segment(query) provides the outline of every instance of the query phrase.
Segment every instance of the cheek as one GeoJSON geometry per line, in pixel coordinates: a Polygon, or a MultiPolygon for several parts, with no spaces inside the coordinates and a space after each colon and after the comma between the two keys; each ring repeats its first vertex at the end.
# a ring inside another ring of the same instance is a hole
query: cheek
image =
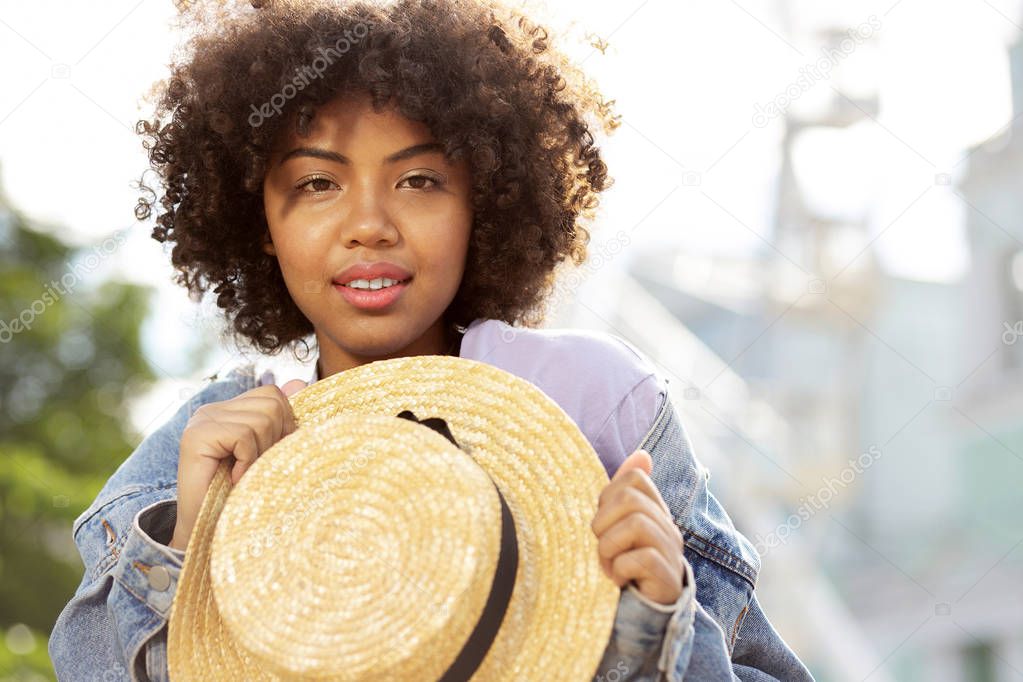
{"type": "Polygon", "coordinates": [[[278,260],[286,277],[289,272],[305,273],[318,272],[322,267],[322,261],[328,250],[327,246],[333,237],[331,229],[326,226],[311,225],[307,223],[300,229],[283,226],[274,233],[274,239],[278,260]]]}
{"type": "Polygon", "coordinates": [[[439,229],[443,235],[442,242],[450,260],[458,257],[464,262],[464,257],[468,250],[468,244],[471,236],[473,221],[473,213],[466,207],[458,206],[449,211],[443,224],[439,229]]]}
{"type": "Polygon", "coordinates": [[[450,280],[454,283],[460,282],[464,272],[469,237],[471,226],[471,220],[463,215],[454,215],[443,226],[439,226],[436,232],[438,238],[431,240],[430,247],[432,255],[432,261],[441,268],[444,278],[450,280]]]}
{"type": "Polygon", "coordinates": [[[266,182],[264,186],[264,210],[277,259],[286,280],[293,278],[296,273],[306,273],[319,268],[319,262],[327,251],[325,243],[334,237],[331,223],[322,216],[310,211],[300,203],[289,202],[286,190],[280,182],[266,182]]]}

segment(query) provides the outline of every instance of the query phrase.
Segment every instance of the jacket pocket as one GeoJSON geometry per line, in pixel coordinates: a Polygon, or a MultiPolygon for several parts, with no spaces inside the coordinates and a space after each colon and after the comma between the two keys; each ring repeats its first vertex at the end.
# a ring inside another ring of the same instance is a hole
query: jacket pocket
{"type": "Polygon", "coordinates": [[[173,497],[174,486],[157,487],[144,485],[133,485],[116,492],[93,505],[94,510],[87,515],[83,514],[81,523],[73,533],[73,537],[81,555],[85,566],[85,576],[94,579],[102,575],[114,564],[127,538],[140,502],[150,498],[173,497]]]}
{"type": "Polygon", "coordinates": [[[686,541],[686,557],[692,567],[697,586],[696,599],[712,618],[721,630],[729,655],[732,653],[738,632],[752,598],[754,586],[742,574],[725,567],[720,563],[693,549],[700,542],[688,535],[686,541]]]}

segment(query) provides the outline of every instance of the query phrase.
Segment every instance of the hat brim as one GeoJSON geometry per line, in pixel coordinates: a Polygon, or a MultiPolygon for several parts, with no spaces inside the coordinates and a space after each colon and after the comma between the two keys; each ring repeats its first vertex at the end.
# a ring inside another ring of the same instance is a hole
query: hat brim
{"type": "MultiPolygon", "coordinates": [[[[519,543],[519,562],[515,585],[499,632],[473,679],[484,680],[528,679],[591,680],[610,636],[620,591],[599,569],[596,540],[590,528],[600,492],[609,480],[595,451],[568,415],[537,387],[507,372],[481,362],[444,356],[416,356],[370,363],[316,382],[290,398],[300,428],[265,453],[249,470],[237,489],[260,474],[262,459],[291,448],[286,442],[310,427],[327,424],[338,415],[392,416],[409,409],[421,418],[442,417],[458,443],[487,474],[503,495],[515,521],[519,543]]],[[[230,677],[230,671],[246,670],[246,679],[287,679],[286,675],[266,671],[266,661],[235,645],[238,634],[225,624],[210,586],[212,554],[220,549],[214,536],[219,518],[231,504],[229,480],[219,471],[208,492],[188,546],[170,618],[168,668],[181,679],[230,677]]],[[[390,665],[389,679],[431,679],[445,669],[443,659],[432,668],[422,660],[390,665]]],[[[321,679],[376,679],[386,671],[352,667],[314,676],[321,679]]],[[[455,630],[466,627],[483,607],[478,599],[466,603],[455,630]]],[[[442,437],[431,432],[439,454],[443,454],[442,437]]],[[[429,620],[421,620],[423,633],[429,634],[429,620]]],[[[415,476],[406,477],[410,489],[416,487],[415,476]]],[[[299,589],[290,584],[282,594],[293,593],[299,589]]],[[[457,641],[443,650],[457,653],[457,641]]],[[[456,640],[460,632],[446,633],[456,640]]],[[[451,558],[437,555],[436,562],[451,558]]]]}

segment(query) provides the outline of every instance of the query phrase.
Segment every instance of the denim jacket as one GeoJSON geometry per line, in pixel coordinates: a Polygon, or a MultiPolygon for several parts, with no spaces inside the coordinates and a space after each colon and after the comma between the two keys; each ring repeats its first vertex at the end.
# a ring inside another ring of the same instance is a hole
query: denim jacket
{"type": "MultiPolygon", "coordinates": [[[[809,673],[769,623],[753,594],[760,561],[751,543],[738,532],[707,486],[707,472],[695,458],[671,401],[666,398],[641,446],[653,457],[652,477],[684,535],[686,586],[676,605],[658,605],[644,597],[633,584],[622,590],[611,637],[593,680],[813,680],[809,673]]],[[[258,385],[252,364],[234,369],[226,378],[211,382],[184,404],[167,423],[146,438],[112,475],[95,500],[73,523],[72,533],[85,567],[82,581],[55,624],[47,646],[59,680],[167,680],[166,625],[185,552],[168,547],[175,522],[179,439],[192,413],[202,404],[230,399],[258,385]]]]}

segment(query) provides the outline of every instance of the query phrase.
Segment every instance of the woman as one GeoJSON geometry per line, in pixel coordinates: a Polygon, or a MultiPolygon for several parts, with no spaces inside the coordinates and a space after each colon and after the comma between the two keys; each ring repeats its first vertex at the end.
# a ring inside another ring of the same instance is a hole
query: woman
{"type": "MultiPolygon", "coordinates": [[[[164,83],[154,118],[137,126],[164,187],[140,200],[137,215],[143,221],[159,206],[153,238],[171,245],[180,283],[196,295],[213,290],[237,337],[269,355],[314,340],[318,355],[313,381],[376,360],[420,354],[451,354],[487,362],[530,380],[558,402],[586,434],[611,477],[591,523],[603,572],[623,590],[612,635],[595,679],[810,679],[808,672],[769,625],[753,593],[760,558],[713,498],[667,395],[667,383],[633,346],[611,335],[536,328],[542,320],[557,266],[567,259],[582,264],[597,195],[611,184],[586,118],[610,132],[617,121],[595,88],[549,43],[548,31],[497,3],[450,0],[345,3],[305,1],[258,3],[256,8],[188,6],[182,15],[196,34],[164,83]]],[[[261,453],[295,428],[287,397],[306,382],[277,383],[247,365],[208,385],[130,455],[72,529],[86,568],[81,585],[55,625],[49,648],[60,678],[166,679],[166,620],[178,574],[200,505],[220,459],[232,458],[235,483],[261,453]]]]}

